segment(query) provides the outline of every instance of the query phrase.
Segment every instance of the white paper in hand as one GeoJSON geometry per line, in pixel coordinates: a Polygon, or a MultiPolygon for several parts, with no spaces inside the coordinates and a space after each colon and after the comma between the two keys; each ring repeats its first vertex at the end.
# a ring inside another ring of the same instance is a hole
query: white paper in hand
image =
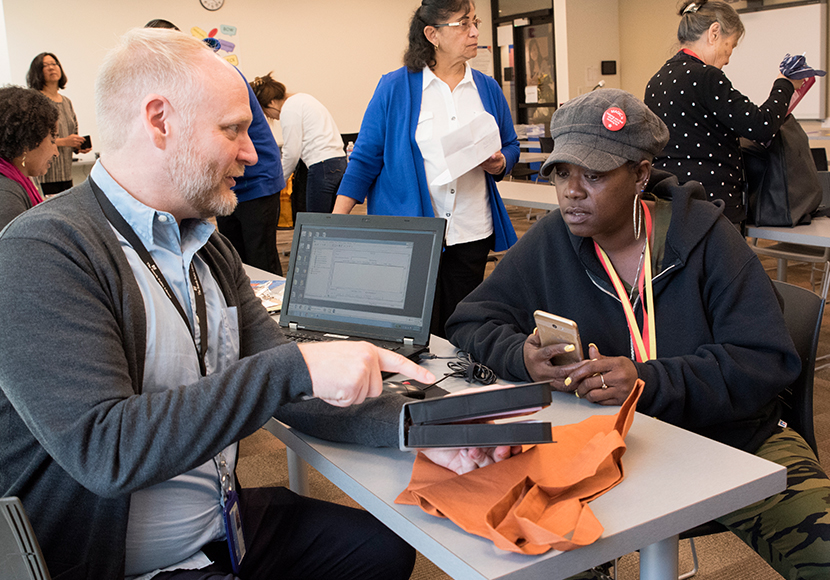
{"type": "Polygon", "coordinates": [[[501,150],[501,141],[499,129],[495,119],[492,115],[486,112],[478,114],[467,124],[444,136],[441,141],[447,166],[447,170],[437,177],[430,185],[437,186],[444,185],[458,178],[487,160],[492,155],[501,150]]]}

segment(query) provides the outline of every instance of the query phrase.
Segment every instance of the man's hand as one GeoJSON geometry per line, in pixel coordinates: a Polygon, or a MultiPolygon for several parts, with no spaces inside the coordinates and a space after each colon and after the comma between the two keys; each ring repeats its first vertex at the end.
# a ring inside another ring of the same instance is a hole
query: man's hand
{"type": "Polygon", "coordinates": [[[422,449],[421,452],[434,463],[451,470],[458,474],[463,474],[474,470],[506,459],[521,452],[522,446],[501,446],[493,448],[444,448],[422,449]]]}
{"type": "Polygon", "coordinates": [[[378,397],[382,390],[381,371],[400,373],[420,382],[430,384],[437,380],[432,373],[400,355],[364,342],[338,341],[333,342],[305,343],[298,345],[310,373],[314,395],[332,405],[343,407],[361,403],[368,397],[378,397]]]}

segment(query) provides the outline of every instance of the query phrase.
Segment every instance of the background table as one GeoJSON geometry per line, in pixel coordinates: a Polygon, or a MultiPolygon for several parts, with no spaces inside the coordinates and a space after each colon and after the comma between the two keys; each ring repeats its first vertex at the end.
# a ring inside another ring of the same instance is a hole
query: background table
{"type": "Polygon", "coordinates": [[[529,151],[520,151],[519,163],[544,163],[548,158],[550,154],[548,153],[537,152],[529,151]]]}
{"type": "Polygon", "coordinates": [[[830,247],[830,217],[818,217],[813,219],[810,224],[800,225],[793,227],[748,226],[746,233],[748,237],[775,241],[801,244],[822,247],[830,247]]]}
{"type": "Polygon", "coordinates": [[[497,184],[498,191],[504,203],[510,205],[550,211],[554,210],[558,208],[558,201],[555,187],[547,184],[540,184],[524,181],[503,181],[497,184]]]}
{"type": "MultiPolygon", "coordinates": [[[[553,551],[534,557],[500,551],[488,540],[464,532],[452,522],[428,515],[415,506],[393,504],[396,497],[409,483],[414,455],[394,449],[376,449],[355,445],[333,443],[315,439],[272,419],[265,427],[292,450],[447,573],[456,579],[561,579],[633,551],[641,550],[641,580],[677,579],[677,534],[785,489],[785,468],[638,413],[626,440],[628,448],[623,458],[626,480],[590,504],[605,529],[601,539],[587,547],[567,552],[553,551]]],[[[534,416],[557,425],[578,422],[593,414],[615,414],[619,408],[594,405],[564,393],[554,393],[553,405],[534,416]]],[[[431,352],[445,357],[455,352],[446,341],[432,337],[431,352]]],[[[446,360],[436,359],[423,363],[440,377],[446,368],[446,360]]],[[[458,378],[441,383],[449,392],[469,386],[458,378]]],[[[289,466],[289,471],[299,470],[300,463],[289,466]]]]}

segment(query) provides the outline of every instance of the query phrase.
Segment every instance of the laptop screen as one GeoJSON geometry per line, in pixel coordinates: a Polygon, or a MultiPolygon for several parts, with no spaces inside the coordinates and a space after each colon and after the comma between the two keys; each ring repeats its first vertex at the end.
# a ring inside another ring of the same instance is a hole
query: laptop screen
{"type": "Polygon", "coordinates": [[[417,344],[427,344],[438,268],[446,221],[442,219],[390,216],[340,215],[311,213],[299,213],[296,220],[285,294],[280,319],[282,327],[295,322],[299,328],[401,342],[410,337],[417,344]]]}

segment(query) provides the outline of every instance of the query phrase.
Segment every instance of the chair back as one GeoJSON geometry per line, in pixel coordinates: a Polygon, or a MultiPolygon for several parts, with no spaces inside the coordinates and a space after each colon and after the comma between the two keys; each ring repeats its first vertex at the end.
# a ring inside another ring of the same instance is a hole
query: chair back
{"type": "Polygon", "coordinates": [[[819,148],[811,148],[811,153],[817,169],[817,171],[828,171],[828,162],[826,149],[823,147],[819,148]]]}
{"type": "Polygon", "coordinates": [[[554,139],[549,137],[539,137],[540,146],[541,152],[546,153],[550,153],[553,151],[554,143],[554,139]]]}
{"type": "Polygon", "coordinates": [[[25,511],[18,497],[5,497],[0,500],[0,545],[0,569],[2,578],[13,580],[51,580],[44,558],[25,511]]]}
{"type": "MultiPolygon", "coordinates": [[[[801,373],[798,378],[779,395],[782,402],[784,421],[804,438],[818,457],[818,451],[814,432],[813,415],[813,382],[817,349],[824,308],[825,299],[810,290],[773,279],[773,284],[783,299],[783,312],[786,324],[802,363],[801,373]]],[[[713,520],[681,533],[679,539],[692,539],[727,531],[725,525],[713,520]]],[[[697,557],[692,543],[693,549],[694,568],[690,573],[682,575],[678,578],[689,578],[697,572],[697,557]]]]}
{"type": "Polygon", "coordinates": [[[808,289],[776,280],[772,282],[784,301],[783,312],[786,324],[801,360],[802,368],[799,376],[780,396],[784,407],[783,418],[789,426],[801,435],[818,456],[818,450],[814,432],[813,413],[813,387],[816,356],[824,308],[824,299],[808,289]]]}

